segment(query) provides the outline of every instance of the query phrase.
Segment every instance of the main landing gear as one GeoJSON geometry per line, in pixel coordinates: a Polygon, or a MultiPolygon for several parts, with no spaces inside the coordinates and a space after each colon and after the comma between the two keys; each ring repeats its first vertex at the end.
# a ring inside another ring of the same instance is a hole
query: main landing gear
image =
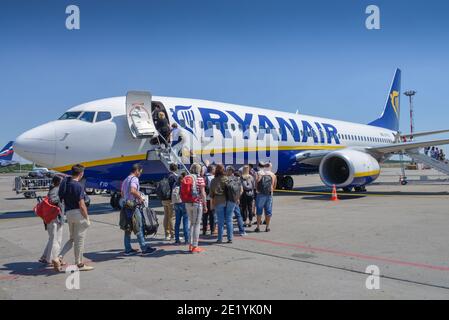
{"type": "Polygon", "coordinates": [[[343,190],[345,193],[349,193],[353,191],[353,188],[355,192],[365,192],[367,191],[365,186],[359,186],[357,187],[344,187],[343,190]]]}
{"type": "Polygon", "coordinates": [[[290,190],[292,190],[294,187],[294,181],[292,177],[290,176],[277,176],[277,189],[290,190]]]}
{"type": "Polygon", "coordinates": [[[113,209],[116,210],[120,210],[120,199],[121,197],[119,193],[113,193],[111,196],[110,204],[113,209]]]}

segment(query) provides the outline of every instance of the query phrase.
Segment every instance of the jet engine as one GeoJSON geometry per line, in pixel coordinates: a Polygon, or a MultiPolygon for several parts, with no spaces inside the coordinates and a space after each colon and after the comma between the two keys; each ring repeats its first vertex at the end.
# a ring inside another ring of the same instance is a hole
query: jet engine
{"type": "Polygon", "coordinates": [[[378,161],[370,155],[360,151],[348,149],[335,151],[328,154],[323,158],[320,164],[319,171],[320,176],[324,184],[328,186],[332,186],[334,185],[339,188],[358,187],[371,183],[377,179],[380,173],[380,166],[378,161]]]}

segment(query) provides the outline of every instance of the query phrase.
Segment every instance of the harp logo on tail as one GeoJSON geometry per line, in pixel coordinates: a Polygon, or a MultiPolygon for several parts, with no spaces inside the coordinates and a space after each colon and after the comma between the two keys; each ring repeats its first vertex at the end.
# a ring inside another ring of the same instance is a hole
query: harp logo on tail
{"type": "Polygon", "coordinates": [[[397,116],[399,116],[399,92],[397,91],[392,91],[392,93],[390,95],[391,104],[397,116]]]}

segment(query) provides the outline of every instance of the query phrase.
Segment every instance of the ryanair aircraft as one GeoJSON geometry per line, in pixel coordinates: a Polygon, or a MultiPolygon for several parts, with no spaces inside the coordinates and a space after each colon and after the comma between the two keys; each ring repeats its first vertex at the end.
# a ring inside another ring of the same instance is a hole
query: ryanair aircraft
{"type": "MultiPolygon", "coordinates": [[[[167,172],[167,163],[174,162],[180,164],[196,158],[203,162],[220,163],[237,167],[262,160],[272,162],[279,179],[279,188],[293,189],[293,175],[318,173],[325,185],[350,190],[363,191],[366,185],[376,180],[380,173],[380,163],[395,154],[430,146],[448,144],[449,139],[423,142],[402,142],[410,136],[400,136],[399,129],[401,72],[398,68],[395,73],[383,112],[379,118],[367,124],[360,124],[259,108],[202,100],[151,96],[148,92],[129,92],[126,97],[116,97],[89,102],[70,109],[58,119],[26,132],[17,138],[14,147],[18,154],[34,163],[68,174],[73,164],[80,163],[86,166],[86,187],[99,189],[119,190],[121,182],[127,175],[134,163],[141,163],[144,167],[143,182],[153,182],[160,180],[167,172]],[[164,113],[170,125],[177,123],[184,137],[179,159],[177,153],[161,147],[161,137],[154,122],[154,115],[164,113]]],[[[449,129],[412,135],[416,137],[449,131],[449,129]]]]}

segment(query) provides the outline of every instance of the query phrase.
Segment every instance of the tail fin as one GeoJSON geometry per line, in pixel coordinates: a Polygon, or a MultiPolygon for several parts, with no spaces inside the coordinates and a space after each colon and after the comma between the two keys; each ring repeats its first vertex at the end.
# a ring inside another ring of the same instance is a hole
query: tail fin
{"type": "Polygon", "coordinates": [[[400,105],[401,83],[401,69],[396,69],[395,75],[388,95],[387,100],[384,111],[380,117],[376,120],[368,124],[370,125],[380,127],[395,131],[399,131],[400,105]]]}
{"type": "Polygon", "coordinates": [[[9,161],[11,161],[13,157],[14,153],[13,147],[13,143],[11,140],[0,152],[0,160],[9,161]]]}

